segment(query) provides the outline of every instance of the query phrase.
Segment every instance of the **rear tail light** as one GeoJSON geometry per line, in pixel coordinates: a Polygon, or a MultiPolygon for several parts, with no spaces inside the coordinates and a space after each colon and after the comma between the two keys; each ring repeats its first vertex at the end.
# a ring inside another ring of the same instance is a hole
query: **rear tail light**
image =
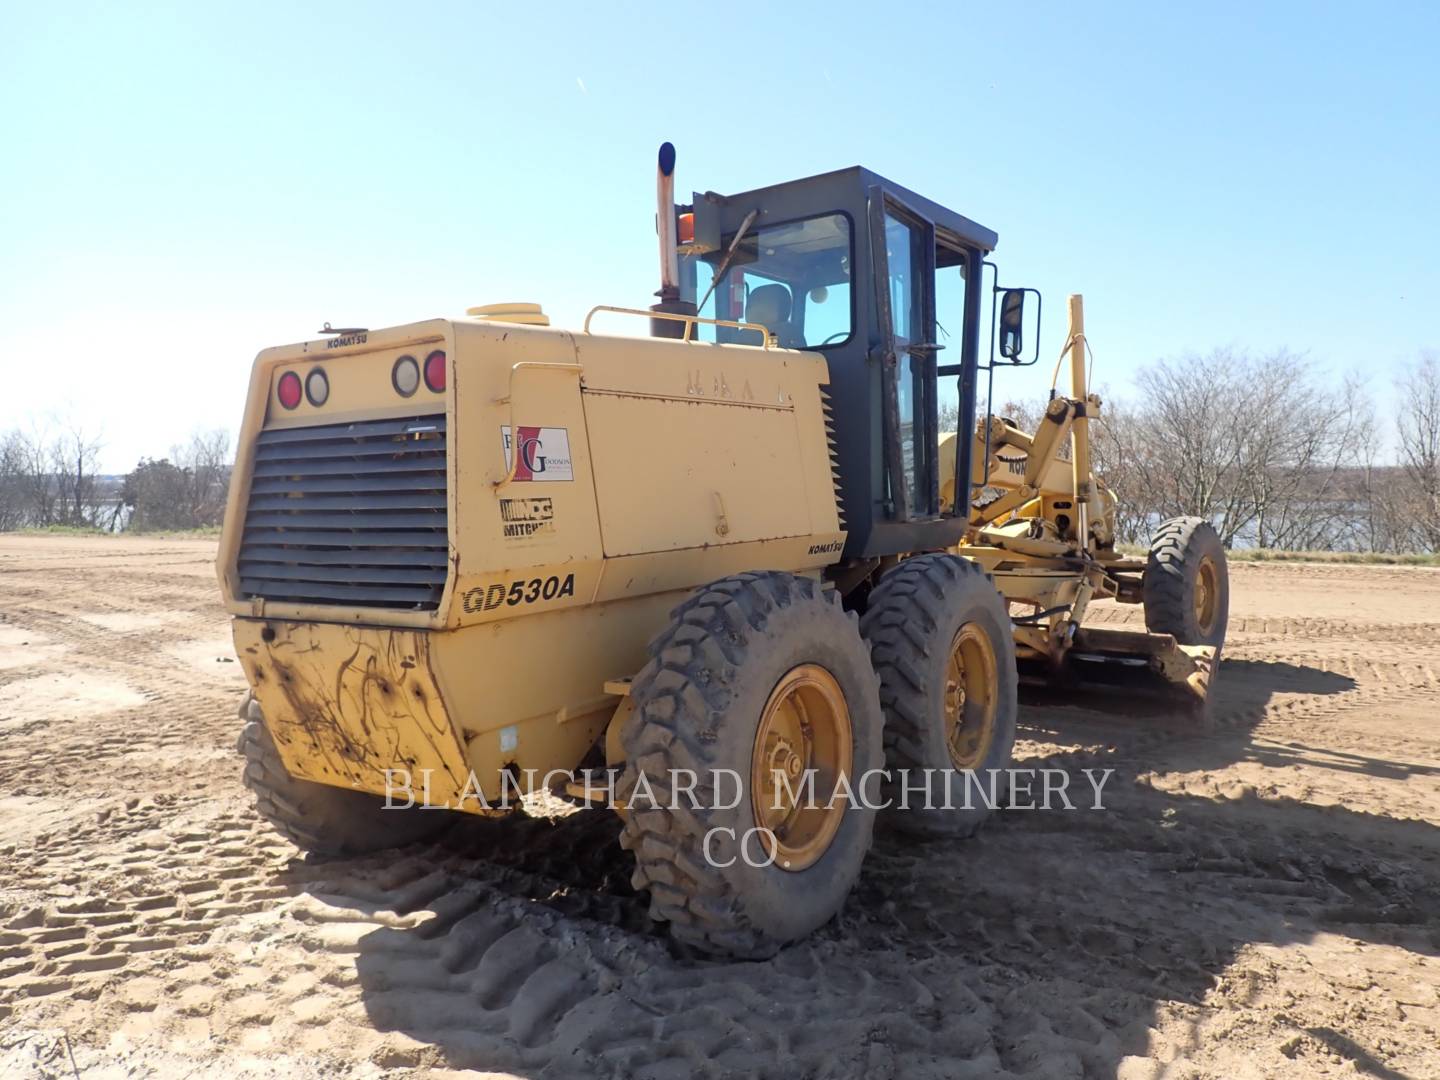
{"type": "Polygon", "coordinates": [[[424,380],[427,388],[434,392],[443,392],[446,387],[446,371],[445,367],[446,355],[443,351],[437,350],[430,353],[425,360],[424,369],[424,380]]]}
{"type": "Polygon", "coordinates": [[[299,405],[302,395],[302,387],[300,377],[294,371],[287,371],[280,377],[277,387],[277,396],[280,403],[286,410],[293,410],[299,405]]]}
{"type": "Polygon", "coordinates": [[[329,391],[328,379],[323,370],[315,368],[307,376],[305,382],[306,397],[312,406],[323,406],[327,400],[329,391]]]}

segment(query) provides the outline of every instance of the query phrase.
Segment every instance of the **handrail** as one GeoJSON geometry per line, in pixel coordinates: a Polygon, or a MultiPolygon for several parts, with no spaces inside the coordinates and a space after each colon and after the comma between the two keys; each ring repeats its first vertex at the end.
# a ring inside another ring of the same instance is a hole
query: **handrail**
{"type": "Polygon", "coordinates": [[[513,480],[519,464],[520,452],[517,436],[518,429],[515,420],[515,408],[513,403],[515,376],[521,369],[532,369],[573,372],[578,376],[583,373],[583,365],[537,361],[521,361],[511,365],[507,395],[494,400],[495,405],[509,405],[509,429],[512,441],[508,472],[503,479],[492,482],[493,491],[497,492],[510,484],[513,480]]]}
{"type": "Polygon", "coordinates": [[[588,312],[582,327],[584,333],[590,333],[590,321],[596,313],[605,312],[629,314],[650,318],[658,318],[686,322],[685,341],[692,341],[690,334],[696,324],[702,323],[712,325],[734,328],[758,333],[761,337],[764,349],[770,349],[772,336],[769,328],[762,324],[756,323],[714,319],[702,316],[607,305],[597,305],[588,312]]]}

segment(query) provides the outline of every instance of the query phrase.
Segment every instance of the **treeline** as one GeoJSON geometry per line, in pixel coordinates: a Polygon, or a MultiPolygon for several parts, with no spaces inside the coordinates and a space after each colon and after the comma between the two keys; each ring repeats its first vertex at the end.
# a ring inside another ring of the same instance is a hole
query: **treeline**
{"type": "Polygon", "coordinates": [[[165,458],[143,458],[129,474],[102,474],[97,463],[103,442],[98,434],[74,425],[58,425],[53,431],[0,432],[0,531],[28,528],[66,527],[117,532],[182,530],[218,526],[223,518],[231,470],[229,435],[223,431],[199,432],[165,458]]]}
{"type": "MultiPolygon", "coordinates": [[[[1119,498],[1118,529],[1120,542],[1145,544],[1155,523],[1177,515],[1197,515],[1212,521],[1228,546],[1325,551],[1440,552],[1440,356],[1426,353],[1395,380],[1394,408],[1378,409],[1371,391],[1356,378],[1337,379],[1288,349],[1257,356],[1238,349],[1217,349],[1206,355],[1186,355],[1153,363],[1138,374],[1135,394],[1128,400],[1105,395],[1099,421],[1091,425],[1097,471],[1119,498]]],[[[1044,403],[1009,403],[997,409],[1032,432],[1044,403]]]]}
{"type": "MultiPolygon", "coordinates": [[[[1237,348],[1158,361],[1139,372],[1136,393],[1128,400],[1106,395],[1098,422],[1091,424],[1097,470],[1119,499],[1118,528],[1120,542],[1145,544],[1155,523],[1179,515],[1199,515],[1213,522],[1228,546],[1317,551],[1440,552],[1440,354],[1425,354],[1397,377],[1393,407],[1378,410],[1371,392],[1355,378],[1337,380],[1288,349],[1255,356],[1237,348]]],[[[49,433],[0,432],[0,530],[57,526],[123,530],[181,530],[216,526],[222,522],[231,469],[230,443],[225,431],[199,432],[164,458],[143,459],[128,474],[107,476],[99,472],[100,438],[75,425],[58,425],[49,433]]],[[[997,409],[1033,432],[1044,403],[1009,403],[997,409]]],[[[953,409],[941,426],[954,429],[953,409]]]]}

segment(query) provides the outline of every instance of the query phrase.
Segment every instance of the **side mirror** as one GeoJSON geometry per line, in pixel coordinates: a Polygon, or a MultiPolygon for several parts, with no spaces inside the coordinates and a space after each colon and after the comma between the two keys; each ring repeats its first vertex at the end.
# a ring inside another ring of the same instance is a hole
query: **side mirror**
{"type": "Polygon", "coordinates": [[[1023,350],[1023,337],[1022,333],[1024,309],[1025,289],[1007,289],[1002,293],[999,326],[999,350],[1002,357],[1012,363],[1018,362],[1023,350]]]}

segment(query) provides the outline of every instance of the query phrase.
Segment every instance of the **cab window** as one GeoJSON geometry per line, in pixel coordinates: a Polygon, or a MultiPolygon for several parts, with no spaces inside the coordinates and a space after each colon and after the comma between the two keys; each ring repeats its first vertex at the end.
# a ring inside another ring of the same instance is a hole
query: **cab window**
{"type": "MultiPolygon", "coordinates": [[[[945,348],[938,358],[942,365],[960,364],[963,353],[969,266],[969,257],[966,250],[937,241],[935,278],[937,342],[945,348]]],[[[940,378],[937,385],[937,398],[940,433],[954,431],[961,427],[959,415],[959,378],[940,378]]]]}
{"type": "MultiPolygon", "coordinates": [[[[816,348],[844,344],[854,331],[851,286],[852,246],[849,218],[840,214],[826,214],[783,224],[754,228],[743,237],[718,283],[714,278],[735,235],[724,236],[719,252],[687,257],[682,262],[682,297],[696,303],[710,293],[699,313],[703,317],[762,324],[785,348],[816,348]]],[[[698,340],[758,344],[756,333],[700,323],[694,335],[698,340]]]]}
{"type": "Polygon", "coordinates": [[[899,433],[903,466],[911,511],[920,515],[929,511],[930,496],[926,480],[925,464],[931,454],[923,442],[931,381],[928,362],[924,354],[911,352],[906,346],[925,342],[924,306],[927,271],[924,230],[887,212],[885,227],[891,315],[897,352],[897,399],[900,427],[899,433]]]}

